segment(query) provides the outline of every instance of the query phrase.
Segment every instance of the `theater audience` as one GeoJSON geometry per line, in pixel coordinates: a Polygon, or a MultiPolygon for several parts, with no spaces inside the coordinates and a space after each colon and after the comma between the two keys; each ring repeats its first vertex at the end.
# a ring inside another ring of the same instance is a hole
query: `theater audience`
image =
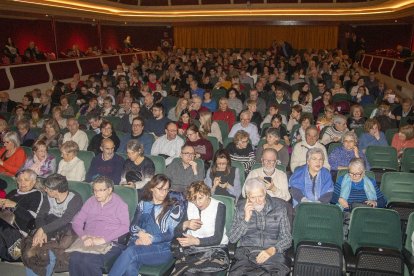
{"type": "Polygon", "coordinates": [[[88,139],[87,135],[84,131],[79,129],[79,123],[77,119],[72,117],[67,119],[67,127],[69,131],[64,135],[63,139],[63,143],[67,142],[68,141],[73,141],[78,144],[79,148],[79,150],[87,150],[88,146],[88,139]]]}
{"type": "MultiPolygon", "coordinates": [[[[236,115],[238,116],[241,112],[243,109],[243,104],[240,98],[239,97],[239,92],[234,88],[233,88],[228,91],[228,99],[223,97],[222,99],[226,99],[227,105],[227,107],[235,111],[236,115]]],[[[229,128],[231,128],[230,125],[229,128]]],[[[221,107],[220,110],[222,109],[221,107]]]]}
{"type": "Polygon", "coordinates": [[[219,149],[214,155],[213,161],[211,167],[207,170],[206,177],[204,181],[207,186],[211,188],[211,193],[215,195],[223,195],[232,197],[236,199],[240,196],[242,183],[240,183],[240,174],[245,172],[241,172],[238,168],[231,166],[231,159],[229,153],[223,149],[219,149]]]}
{"type": "Polygon", "coordinates": [[[63,117],[62,112],[62,110],[60,106],[57,106],[53,108],[52,114],[52,118],[59,124],[59,128],[61,129],[65,129],[67,126],[67,119],[63,117]]]}
{"type": "Polygon", "coordinates": [[[42,131],[39,137],[38,136],[38,141],[42,141],[50,148],[55,148],[60,146],[61,144],[63,139],[63,135],[60,133],[60,129],[58,124],[56,120],[52,119],[47,119],[44,124],[42,131]]]}
{"type": "Polygon", "coordinates": [[[313,119],[311,114],[307,113],[308,114],[302,114],[301,118],[299,120],[299,124],[292,129],[291,134],[291,143],[293,147],[296,143],[297,143],[305,139],[305,132],[308,127],[312,125],[313,125],[313,119]]]}
{"type": "Polygon", "coordinates": [[[348,131],[347,124],[347,120],[345,116],[343,115],[338,114],[333,117],[333,125],[326,128],[324,132],[320,141],[323,145],[327,146],[331,143],[340,141],[341,140],[344,133],[348,131]]]}
{"type": "Polygon", "coordinates": [[[10,97],[8,92],[0,92],[0,112],[11,112],[16,108],[17,104],[15,101],[10,100],[10,97]]]}
{"type": "Polygon", "coordinates": [[[241,163],[244,167],[244,172],[246,176],[249,173],[252,166],[255,162],[255,153],[249,140],[249,134],[243,130],[238,130],[234,136],[233,141],[226,146],[226,150],[230,155],[232,161],[236,161],[241,163]]]}
{"type": "Polygon", "coordinates": [[[90,182],[94,181],[97,177],[101,176],[105,176],[113,181],[115,185],[119,185],[124,164],[124,159],[115,153],[115,145],[113,141],[109,138],[104,138],[101,143],[101,147],[102,153],[95,155],[91,162],[88,172],[86,174],[85,181],[90,182]]]}
{"type": "Polygon", "coordinates": [[[44,119],[42,118],[42,114],[41,114],[39,109],[35,108],[31,110],[31,118],[29,122],[30,122],[30,128],[42,128],[44,123],[44,119]]]}
{"type": "Polygon", "coordinates": [[[77,156],[79,149],[78,144],[73,141],[68,141],[63,143],[60,149],[62,155],[62,159],[59,163],[58,168],[58,174],[64,176],[69,181],[84,181],[86,172],[84,162],[80,159],[77,156]]]}
{"type": "Polygon", "coordinates": [[[151,155],[156,155],[164,157],[166,160],[166,164],[167,166],[176,158],[180,156],[181,148],[184,144],[184,140],[178,136],[178,130],[177,125],[173,122],[169,122],[165,127],[165,134],[162,136],[156,139],[151,149],[151,155]]]}
{"type": "Polygon", "coordinates": [[[170,121],[165,115],[164,113],[165,113],[163,105],[160,103],[155,103],[152,108],[152,114],[153,118],[146,120],[146,132],[153,134],[157,137],[163,136],[165,128],[166,124],[170,121]]]}
{"type": "Polygon", "coordinates": [[[57,167],[56,160],[54,156],[48,153],[48,147],[46,143],[41,140],[37,140],[34,144],[32,148],[33,156],[27,158],[22,170],[30,169],[36,173],[38,177],[45,178],[50,175],[56,172],[57,167]]]}
{"type": "Polygon", "coordinates": [[[379,122],[375,119],[368,119],[365,123],[364,127],[364,131],[365,131],[361,136],[359,140],[358,148],[363,152],[365,153],[367,147],[370,146],[388,146],[388,143],[386,139],[385,134],[381,131],[380,130],[380,126],[379,122]]]}
{"type": "Polygon", "coordinates": [[[289,180],[290,193],[292,194],[294,207],[301,202],[311,202],[330,203],[333,191],[333,182],[329,170],[323,167],[325,155],[323,151],[319,148],[312,148],[306,153],[307,164],[297,168],[289,180]]]}
{"type": "Polygon", "coordinates": [[[130,132],[133,121],[135,118],[139,117],[140,113],[140,108],[139,103],[135,102],[132,102],[131,105],[130,112],[126,113],[121,119],[120,126],[119,130],[126,133],[130,132]]]}
{"type": "Polygon", "coordinates": [[[178,121],[182,111],[188,108],[188,100],[184,98],[180,98],[180,100],[179,98],[175,107],[170,109],[170,110],[168,113],[168,118],[172,121],[178,122],[176,121],[178,121]]]}
{"type": "Polygon", "coordinates": [[[212,114],[211,112],[203,111],[204,112],[200,112],[200,118],[199,120],[200,124],[199,131],[202,136],[206,138],[209,136],[214,137],[217,139],[220,144],[222,144],[223,143],[221,130],[219,125],[216,121],[212,121],[212,114]]]}
{"type": "Polygon", "coordinates": [[[101,144],[102,140],[107,138],[111,139],[114,143],[116,152],[120,145],[120,140],[117,135],[115,131],[113,130],[113,126],[111,122],[104,120],[103,120],[100,127],[100,133],[95,135],[91,140],[87,149],[88,151],[92,151],[96,154],[102,153],[101,146],[101,144]]]}
{"type": "Polygon", "coordinates": [[[353,105],[352,105],[350,109],[350,116],[347,121],[348,126],[350,130],[353,130],[357,128],[363,128],[365,123],[366,119],[367,118],[363,117],[364,113],[364,110],[362,106],[357,104],[353,105]]]}

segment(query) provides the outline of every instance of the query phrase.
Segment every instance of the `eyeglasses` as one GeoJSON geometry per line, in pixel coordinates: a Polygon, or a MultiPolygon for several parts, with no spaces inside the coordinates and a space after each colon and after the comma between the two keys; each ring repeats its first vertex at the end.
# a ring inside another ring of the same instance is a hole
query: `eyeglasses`
{"type": "Polygon", "coordinates": [[[195,153],[189,152],[182,152],[182,155],[193,156],[195,155],[195,153]]]}
{"type": "Polygon", "coordinates": [[[361,177],[364,173],[365,172],[357,173],[349,172],[349,175],[352,177],[361,177]]]}
{"type": "Polygon", "coordinates": [[[94,193],[105,192],[109,189],[107,188],[103,189],[93,189],[93,191],[94,193]]]}
{"type": "Polygon", "coordinates": [[[189,137],[197,133],[194,132],[192,133],[187,132],[187,135],[185,136],[189,137]]]}

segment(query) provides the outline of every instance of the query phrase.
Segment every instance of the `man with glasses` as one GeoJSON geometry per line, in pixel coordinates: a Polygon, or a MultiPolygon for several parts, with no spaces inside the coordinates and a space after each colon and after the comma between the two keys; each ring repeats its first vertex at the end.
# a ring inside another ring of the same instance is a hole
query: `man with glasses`
{"type": "Polygon", "coordinates": [[[99,176],[105,176],[109,178],[117,185],[120,181],[124,163],[124,159],[118,155],[114,154],[115,144],[110,138],[106,138],[102,140],[100,148],[102,153],[95,155],[91,162],[90,167],[86,175],[86,182],[91,182],[99,176]]]}
{"type": "MultiPolygon", "coordinates": [[[[268,148],[263,151],[263,154],[261,159],[262,167],[251,171],[248,175],[246,181],[250,179],[257,178],[262,180],[265,184],[267,194],[272,197],[276,197],[284,200],[289,201],[291,196],[288,190],[288,182],[286,173],[276,168],[278,163],[277,156],[277,151],[272,148],[268,148]]],[[[245,197],[247,192],[243,188],[243,196],[245,197]]]]}
{"type": "Polygon", "coordinates": [[[167,165],[171,164],[174,159],[180,156],[181,148],[184,144],[184,140],[178,136],[178,128],[175,122],[168,122],[165,127],[165,135],[161,136],[162,137],[157,138],[152,147],[151,151],[151,155],[156,155],[164,157],[167,165]]]}
{"type": "Polygon", "coordinates": [[[247,132],[251,141],[253,146],[257,146],[259,142],[260,138],[257,127],[255,124],[251,123],[251,115],[250,111],[246,110],[240,114],[240,123],[235,124],[232,128],[228,136],[228,137],[232,138],[239,130],[243,130],[247,132]]]}
{"type": "Polygon", "coordinates": [[[176,158],[167,168],[165,173],[171,181],[171,189],[178,192],[185,192],[186,188],[193,182],[198,181],[204,181],[204,167],[197,164],[195,160],[195,150],[192,146],[184,145],[181,149],[181,153],[180,158],[176,158]]]}
{"type": "Polygon", "coordinates": [[[230,232],[229,241],[238,245],[235,252],[235,262],[230,269],[230,275],[288,275],[290,271],[290,263],[283,253],[291,246],[292,238],[290,231],[291,227],[287,213],[286,204],[283,200],[270,196],[266,194],[267,189],[264,181],[259,178],[249,178],[244,185],[247,197],[248,198],[239,200],[236,208],[232,228],[230,232]]]}
{"type": "Polygon", "coordinates": [[[146,127],[147,125],[146,131],[149,133],[153,134],[157,137],[159,137],[163,135],[165,126],[170,120],[165,115],[164,107],[161,103],[157,103],[153,105],[152,110],[153,118],[146,120],[146,127]]]}
{"type": "Polygon", "coordinates": [[[145,128],[144,119],[140,117],[137,117],[132,120],[132,124],[130,128],[130,134],[128,135],[124,135],[121,139],[120,148],[119,146],[118,152],[123,153],[127,152],[126,151],[126,146],[129,140],[137,139],[144,147],[144,154],[147,155],[151,155],[151,149],[154,142],[154,136],[144,131],[145,128]]]}

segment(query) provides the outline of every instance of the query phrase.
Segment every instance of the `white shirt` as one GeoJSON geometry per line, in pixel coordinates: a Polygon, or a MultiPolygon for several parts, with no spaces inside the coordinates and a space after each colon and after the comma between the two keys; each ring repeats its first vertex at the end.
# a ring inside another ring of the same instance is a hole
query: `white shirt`
{"type": "Polygon", "coordinates": [[[295,145],[291,156],[291,161],[290,166],[293,173],[295,169],[295,168],[306,164],[306,155],[308,150],[312,148],[321,148],[324,154],[324,164],[323,166],[329,170],[330,170],[330,166],[328,162],[328,158],[326,149],[322,144],[318,142],[313,146],[308,145],[306,141],[304,140],[295,145]]]}
{"type": "Polygon", "coordinates": [[[74,157],[71,161],[67,162],[63,159],[59,162],[58,173],[66,177],[68,181],[84,181],[86,173],[84,163],[82,160],[77,157],[74,157]]]}
{"type": "Polygon", "coordinates": [[[166,134],[162,136],[158,138],[157,138],[152,147],[151,151],[151,155],[158,155],[162,154],[170,156],[166,159],[166,166],[167,166],[172,162],[174,158],[179,157],[181,152],[181,148],[184,144],[184,142],[182,138],[181,138],[177,135],[175,139],[171,140],[168,140],[166,134]]]}
{"type": "Polygon", "coordinates": [[[87,135],[84,131],[80,130],[79,130],[72,136],[73,135],[69,132],[68,132],[64,135],[63,142],[63,143],[67,141],[73,141],[77,143],[79,147],[79,150],[87,150],[88,145],[89,143],[87,135]]]}
{"type": "Polygon", "coordinates": [[[260,140],[260,137],[258,131],[257,126],[251,123],[246,127],[245,128],[240,124],[242,123],[236,123],[232,128],[229,134],[227,136],[231,138],[234,137],[237,131],[242,130],[246,131],[249,135],[249,137],[251,141],[253,146],[257,146],[260,140]]]}

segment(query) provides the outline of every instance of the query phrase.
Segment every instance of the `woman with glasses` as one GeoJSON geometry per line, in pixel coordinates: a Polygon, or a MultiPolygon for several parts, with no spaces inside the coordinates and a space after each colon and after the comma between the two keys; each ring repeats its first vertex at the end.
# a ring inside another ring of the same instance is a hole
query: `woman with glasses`
{"type": "Polygon", "coordinates": [[[145,186],[143,190],[142,200],[138,204],[135,215],[130,227],[130,238],[128,246],[117,259],[109,273],[109,276],[134,275],[138,275],[142,265],[150,265],[155,266],[164,264],[172,260],[172,254],[170,249],[175,229],[182,219],[184,209],[175,201],[169,197],[170,182],[169,178],[162,174],[156,174],[145,186]]]}
{"type": "Polygon", "coordinates": [[[111,122],[104,120],[103,120],[100,127],[101,131],[100,133],[95,135],[90,142],[90,143],[87,149],[89,151],[93,151],[96,155],[102,152],[101,148],[101,144],[103,139],[108,138],[112,140],[114,142],[115,146],[115,153],[119,147],[120,143],[120,140],[113,128],[113,126],[111,122]]]}
{"type": "Polygon", "coordinates": [[[14,176],[24,164],[26,160],[26,155],[24,150],[20,146],[20,140],[19,135],[15,132],[8,132],[3,136],[4,147],[0,149],[0,172],[9,176],[14,176]]]}
{"type": "Polygon", "coordinates": [[[202,159],[205,163],[209,163],[211,161],[214,152],[213,149],[211,142],[205,138],[201,135],[197,126],[195,125],[190,125],[186,131],[187,140],[185,144],[186,145],[192,146],[196,151],[196,158],[198,158],[202,159]]]}
{"type": "Polygon", "coordinates": [[[230,155],[232,161],[237,161],[243,164],[244,168],[245,168],[244,172],[246,175],[249,173],[252,166],[255,162],[255,153],[251,144],[249,140],[249,134],[243,130],[238,130],[234,136],[233,141],[227,145],[226,149],[230,155]]]}
{"type": "Polygon", "coordinates": [[[386,199],[376,184],[375,179],[369,177],[365,175],[365,163],[363,159],[359,158],[353,158],[349,164],[349,172],[343,176],[339,177],[335,185],[331,203],[339,206],[343,211],[351,211],[352,207],[355,207],[359,205],[382,208],[386,207],[386,199]]]}

